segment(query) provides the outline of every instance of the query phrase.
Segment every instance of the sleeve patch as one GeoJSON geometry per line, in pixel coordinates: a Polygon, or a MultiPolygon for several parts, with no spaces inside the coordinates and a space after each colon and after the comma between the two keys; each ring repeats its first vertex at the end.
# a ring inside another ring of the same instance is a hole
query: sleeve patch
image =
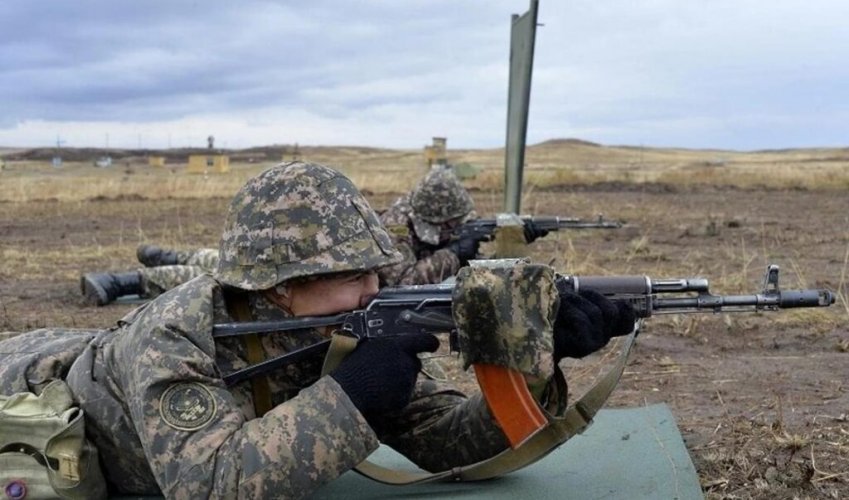
{"type": "Polygon", "coordinates": [[[193,431],[200,429],[207,425],[215,415],[217,411],[215,398],[208,388],[198,383],[177,383],[170,386],[162,395],[160,399],[160,414],[166,424],[178,430],[193,431]]]}

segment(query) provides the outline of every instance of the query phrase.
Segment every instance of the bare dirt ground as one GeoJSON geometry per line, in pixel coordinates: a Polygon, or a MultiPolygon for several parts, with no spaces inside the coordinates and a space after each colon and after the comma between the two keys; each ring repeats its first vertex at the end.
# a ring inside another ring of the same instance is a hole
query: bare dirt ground
{"type": "MultiPolygon", "coordinates": [[[[663,402],[672,407],[708,498],[849,498],[849,312],[844,295],[829,309],[752,314],[716,314],[658,317],[647,320],[626,372],[609,405],[631,406],[663,402]]],[[[845,192],[719,188],[683,188],[657,184],[640,185],[608,184],[553,188],[526,194],[524,207],[531,213],[590,217],[597,213],[629,221],[628,227],[617,230],[572,231],[553,234],[533,245],[533,256],[566,272],[581,274],[645,274],[655,278],[709,277],[714,293],[738,294],[759,291],[766,263],[781,264],[783,288],[827,287],[844,293],[849,249],[849,199],[845,192]]],[[[127,270],[135,267],[135,245],[151,241],[181,247],[216,246],[228,199],[152,200],[137,197],[69,202],[0,203],[0,330],[27,330],[45,326],[100,327],[110,325],[134,307],[131,303],[95,308],[84,306],[79,293],[79,273],[100,270],[127,270]]],[[[474,192],[480,215],[491,216],[501,204],[501,193],[474,192]]],[[[374,207],[386,207],[394,196],[372,196],[374,207]]],[[[570,374],[580,374],[580,368],[570,368],[570,374]]],[[[460,373],[458,382],[469,383],[460,373]]]]}

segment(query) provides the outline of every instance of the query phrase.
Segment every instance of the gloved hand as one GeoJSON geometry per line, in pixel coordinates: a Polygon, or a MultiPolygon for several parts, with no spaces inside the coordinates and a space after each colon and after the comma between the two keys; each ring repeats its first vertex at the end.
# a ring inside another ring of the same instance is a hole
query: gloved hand
{"type": "Polygon", "coordinates": [[[437,338],[430,334],[423,334],[397,337],[368,339],[361,342],[330,374],[342,388],[354,404],[367,420],[380,416],[385,413],[401,410],[409,403],[421,364],[416,354],[423,352],[435,352],[439,346],[437,338]]]}
{"type": "Polygon", "coordinates": [[[604,347],[612,337],[629,334],[634,328],[637,313],[630,304],[621,300],[611,300],[596,291],[586,289],[576,294],[570,291],[560,291],[560,303],[554,325],[554,354],[556,362],[564,357],[581,358],[604,347]]]}
{"type": "Polygon", "coordinates": [[[531,220],[524,220],[523,223],[524,236],[527,243],[531,243],[538,238],[546,236],[549,232],[548,230],[542,229],[535,223],[531,220]]]}
{"type": "Polygon", "coordinates": [[[476,258],[479,250],[480,240],[474,237],[464,237],[453,241],[447,245],[447,248],[458,256],[461,265],[464,266],[468,264],[468,261],[476,258]]]}

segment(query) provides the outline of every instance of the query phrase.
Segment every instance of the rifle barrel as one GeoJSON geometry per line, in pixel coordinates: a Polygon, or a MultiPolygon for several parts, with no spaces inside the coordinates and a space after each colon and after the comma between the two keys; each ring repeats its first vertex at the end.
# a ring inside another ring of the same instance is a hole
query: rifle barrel
{"type": "Polygon", "coordinates": [[[739,295],[719,295],[703,294],[693,297],[661,297],[655,296],[652,301],[652,307],[655,311],[669,313],[696,311],[711,311],[720,312],[724,310],[770,310],[805,307],[828,307],[836,301],[833,293],[827,290],[813,289],[805,289],[803,290],[784,290],[777,292],[761,294],[739,295]]]}

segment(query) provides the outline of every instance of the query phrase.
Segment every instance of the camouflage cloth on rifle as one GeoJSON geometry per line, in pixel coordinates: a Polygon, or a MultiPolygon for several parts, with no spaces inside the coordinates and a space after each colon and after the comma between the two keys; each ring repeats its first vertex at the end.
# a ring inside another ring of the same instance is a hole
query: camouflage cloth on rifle
{"type": "Polygon", "coordinates": [[[399,263],[379,270],[381,285],[408,285],[438,283],[456,274],[461,264],[457,254],[447,247],[450,231],[457,225],[476,216],[472,198],[449,168],[437,167],[429,172],[410,193],[396,200],[390,208],[381,215],[381,221],[391,236],[396,247],[403,254],[403,260],[399,263]]]}

